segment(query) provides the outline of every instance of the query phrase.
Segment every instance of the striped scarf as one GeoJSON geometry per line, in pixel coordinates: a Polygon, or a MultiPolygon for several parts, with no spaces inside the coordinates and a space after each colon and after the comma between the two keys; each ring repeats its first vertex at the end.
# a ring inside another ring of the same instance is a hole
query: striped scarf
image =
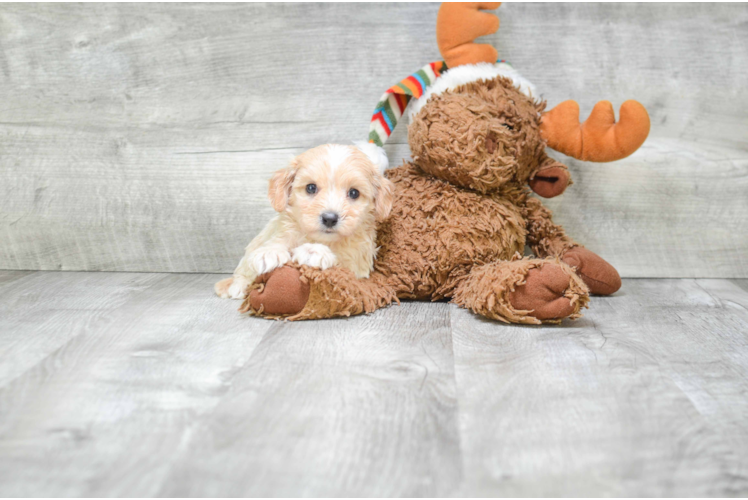
{"type": "Polygon", "coordinates": [[[447,68],[446,63],[442,61],[431,63],[389,88],[381,98],[377,105],[371,120],[369,136],[369,142],[381,147],[388,139],[404,112],[411,98],[420,98],[426,90],[447,68]]]}

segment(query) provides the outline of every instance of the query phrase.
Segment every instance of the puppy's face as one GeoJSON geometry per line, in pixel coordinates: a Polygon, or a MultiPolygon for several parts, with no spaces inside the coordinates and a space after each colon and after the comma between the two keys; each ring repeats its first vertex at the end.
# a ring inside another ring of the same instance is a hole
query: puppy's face
{"type": "Polygon", "coordinates": [[[359,229],[373,227],[374,220],[383,220],[388,216],[392,206],[393,184],[383,177],[368,157],[355,146],[324,145],[309,150],[295,158],[288,167],[277,172],[270,181],[269,197],[276,211],[289,211],[303,232],[313,241],[330,242],[352,235],[359,229]]]}

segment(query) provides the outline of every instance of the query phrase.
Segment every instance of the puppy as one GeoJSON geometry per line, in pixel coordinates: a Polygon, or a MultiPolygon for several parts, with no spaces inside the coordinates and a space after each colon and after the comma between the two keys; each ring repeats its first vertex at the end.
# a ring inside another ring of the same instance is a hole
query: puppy
{"type": "Polygon", "coordinates": [[[292,261],[298,264],[324,269],[337,265],[348,268],[359,278],[367,278],[372,270],[376,252],[376,222],[386,219],[392,209],[394,185],[382,175],[388,162],[382,149],[372,144],[360,143],[355,146],[325,145],[308,150],[292,160],[289,166],[275,173],[269,183],[269,198],[274,209],[279,212],[251,242],[232,277],[215,284],[215,293],[223,298],[244,299],[248,288],[258,276],[292,261]]]}

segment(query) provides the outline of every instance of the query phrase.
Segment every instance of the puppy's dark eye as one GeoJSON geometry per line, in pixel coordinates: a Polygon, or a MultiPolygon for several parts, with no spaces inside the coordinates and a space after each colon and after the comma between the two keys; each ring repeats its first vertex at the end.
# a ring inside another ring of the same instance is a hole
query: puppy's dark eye
{"type": "Polygon", "coordinates": [[[357,199],[360,195],[359,191],[354,188],[353,188],[349,190],[348,195],[351,199],[357,199]]]}
{"type": "Polygon", "coordinates": [[[316,184],[312,183],[311,183],[306,186],[306,192],[309,194],[314,194],[317,192],[317,188],[316,184]]]}

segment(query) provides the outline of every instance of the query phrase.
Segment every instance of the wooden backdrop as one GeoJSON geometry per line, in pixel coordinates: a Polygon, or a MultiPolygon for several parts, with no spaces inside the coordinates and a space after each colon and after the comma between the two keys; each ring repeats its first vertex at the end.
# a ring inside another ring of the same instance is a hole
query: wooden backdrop
{"type": "MultiPolygon", "coordinates": [[[[386,88],[428,62],[439,59],[434,33],[436,4],[0,4],[0,269],[231,272],[249,241],[273,214],[265,196],[268,176],[294,155],[314,145],[365,138],[373,106],[386,88]]],[[[548,202],[571,235],[612,262],[627,277],[748,277],[748,9],[745,4],[507,4],[500,7],[501,29],[488,40],[541,91],[551,106],[571,97],[579,101],[585,116],[597,100],[608,99],[617,107],[627,98],[638,98],[650,110],[653,131],[644,147],[630,158],[613,164],[584,163],[557,156],[570,165],[575,184],[560,198],[548,202]]],[[[404,126],[392,137],[387,149],[394,164],[409,156],[404,126]]]]}

